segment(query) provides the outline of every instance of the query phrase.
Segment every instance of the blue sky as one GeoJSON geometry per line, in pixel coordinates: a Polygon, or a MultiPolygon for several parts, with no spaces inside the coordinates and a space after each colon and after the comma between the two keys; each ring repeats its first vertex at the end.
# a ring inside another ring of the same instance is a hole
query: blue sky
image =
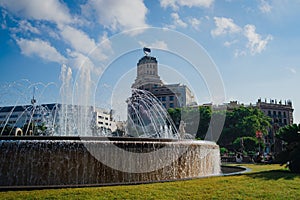
{"type": "MultiPolygon", "coordinates": [[[[118,1],[114,0],[85,0],[69,1],[49,0],[45,1],[35,0],[0,0],[1,21],[0,34],[0,63],[1,77],[0,81],[1,89],[0,104],[20,104],[29,103],[34,86],[40,103],[47,103],[59,101],[68,102],[75,98],[93,96],[97,105],[105,107],[109,100],[124,102],[129,93],[129,88],[135,77],[134,69],[139,58],[143,56],[143,52],[138,49],[147,46],[153,48],[152,55],[157,57],[161,65],[160,70],[160,76],[167,83],[182,82],[190,86],[195,94],[199,103],[205,103],[213,101],[205,78],[196,76],[190,63],[178,55],[172,54],[172,46],[167,37],[158,37],[156,32],[146,30],[146,27],[157,27],[162,31],[168,29],[184,35],[202,46],[204,51],[199,53],[204,56],[206,52],[218,69],[219,74],[223,81],[226,95],[224,101],[237,100],[241,103],[247,104],[256,102],[258,98],[284,100],[291,99],[293,103],[295,122],[300,123],[300,95],[298,88],[300,84],[299,74],[300,68],[300,27],[299,14],[300,2],[284,0],[279,1],[255,0],[251,1],[233,0],[216,1],[212,0],[160,0],[155,1],[129,0],[118,1]],[[74,92],[74,88],[83,83],[89,82],[74,92]],[[61,73],[63,63],[67,66],[65,70],[70,72],[61,73]],[[82,73],[89,73],[89,77],[84,77],[82,73]],[[59,93],[64,93],[65,97],[60,97],[59,93]],[[134,31],[128,31],[137,28],[144,28],[134,31]],[[66,82],[66,76],[69,76],[69,82],[66,82]],[[65,87],[60,87],[63,81],[65,87]]],[[[182,41],[182,47],[191,53],[195,51],[182,41]]],[[[173,43],[181,43],[177,40],[173,43]]]]}

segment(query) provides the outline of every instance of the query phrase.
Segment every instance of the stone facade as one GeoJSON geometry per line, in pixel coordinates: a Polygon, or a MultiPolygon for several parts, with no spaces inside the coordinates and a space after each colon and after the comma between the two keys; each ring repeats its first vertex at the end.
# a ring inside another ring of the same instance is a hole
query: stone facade
{"type": "Polygon", "coordinates": [[[148,55],[146,55],[140,59],[137,64],[137,76],[134,83],[132,84],[132,88],[146,90],[153,94],[159,99],[166,109],[171,108],[183,107],[196,105],[195,99],[192,93],[189,88],[185,85],[181,84],[164,84],[159,75],[158,74],[158,62],[156,58],[148,55]]]}
{"type": "Polygon", "coordinates": [[[280,152],[282,149],[282,141],[277,139],[276,139],[275,135],[279,128],[284,126],[293,124],[293,112],[292,101],[288,100],[284,102],[275,100],[270,100],[268,103],[267,100],[263,101],[259,98],[255,106],[256,107],[262,111],[265,115],[270,117],[272,119],[271,123],[271,127],[268,134],[265,138],[266,152],[280,152]]]}

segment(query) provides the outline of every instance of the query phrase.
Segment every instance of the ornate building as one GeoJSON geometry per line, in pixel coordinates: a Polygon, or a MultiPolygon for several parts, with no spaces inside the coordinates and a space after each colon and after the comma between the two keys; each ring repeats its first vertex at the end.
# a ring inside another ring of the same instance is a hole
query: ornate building
{"type": "Polygon", "coordinates": [[[270,100],[268,103],[267,100],[263,101],[259,98],[256,104],[256,107],[261,110],[264,114],[268,116],[272,119],[271,124],[272,125],[267,136],[265,136],[266,153],[267,152],[278,152],[282,150],[282,141],[277,139],[276,139],[275,135],[277,131],[278,131],[280,127],[293,124],[293,110],[292,103],[289,99],[283,103],[282,101],[277,102],[277,100],[270,100]]]}
{"type": "Polygon", "coordinates": [[[149,55],[151,50],[147,48],[144,48],[145,55],[138,61],[137,66],[137,76],[134,83],[132,84],[132,88],[146,90],[150,92],[156,96],[167,109],[170,108],[183,107],[196,105],[195,99],[192,93],[189,88],[185,85],[181,84],[164,84],[159,75],[158,74],[158,62],[156,58],[149,55]]]}

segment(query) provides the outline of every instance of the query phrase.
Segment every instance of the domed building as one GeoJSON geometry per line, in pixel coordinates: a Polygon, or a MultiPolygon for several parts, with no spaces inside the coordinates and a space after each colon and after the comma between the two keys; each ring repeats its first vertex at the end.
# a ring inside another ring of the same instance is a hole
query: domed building
{"type": "Polygon", "coordinates": [[[159,75],[158,74],[158,62],[156,58],[149,55],[151,51],[149,48],[144,48],[145,56],[138,60],[137,67],[137,76],[134,83],[132,84],[132,88],[146,90],[150,92],[156,96],[160,100],[162,104],[166,109],[171,108],[177,108],[189,106],[193,106],[197,104],[193,95],[189,88],[185,85],[179,83],[173,84],[164,84],[159,75]]]}

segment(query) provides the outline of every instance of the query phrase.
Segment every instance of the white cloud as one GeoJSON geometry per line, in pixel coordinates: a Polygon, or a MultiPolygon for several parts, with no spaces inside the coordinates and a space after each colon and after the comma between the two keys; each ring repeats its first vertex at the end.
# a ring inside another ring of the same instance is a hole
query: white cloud
{"type": "MultiPolygon", "coordinates": [[[[224,18],[214,17],[216,27],[215,29],[211,31],[211,35],[214,36],[228,35],[233,34],[235,33],[237,37],[246,37],[247,41],[246,48],[250,51],[251,55],[256,55],[254,54],[260,53],[265,49],[269,41],[273,39],[274,38],[270,35],[263,39],[262,36],[257,33],[256,32],[256,28],[253,24],[248,24],[243,27],[243,29],[239,26],[235,24],[233,20],[229,18],[224,18]]],[[[230,41],[225,41],[224,46],[228,47],[232,45],[233,44],[238,43],[238,40],[237,40],[230,41]]],[[[235,52],[235,56],[245,55],[246,50],[236,50],[235,52]]]]}
{"type": "Polygon", "coordinates": [[[190,25],[196,30],[199,30],[199,25],[200,27],[201,21],[199,19],[195,18],[191,18],[188,20],[190,25]]]}
{"type": "Polygon", "coordinates": [[[51,29],[45,27],[44,31],[47,30],[49,30],[47,32],[50,37],[55,39],[57,40],[61,39],[60,38],[59,34],[55,31],[54,31],[51,29]]]}
{"type": "Polygon", "coordinates": [[[247,48],[249,48],[251,54],[254,55],[258,53],[261,53],[264,49],[265,51],[266,46],[271,39],[272,41],[273,37],[270,35],[269,35],[264,39],[261,38],[261,35],[257,34],[256,31],[256,27],[253,25],[247,24],[244,28],[244,34],[247,39],[248,39],[247,48]]]}
{"type": "Polygon", "coordinates": [[[179,15],[177,14],[179,13],[171,13],[171,17],[173,20],[173,25],[176,27],[180,27],[185,28],[187,27],[187,23],[186,23],[180,19],[179,15]]]}
{"type": "Polygon", "coordinates": [[[262,13],[267,13],[271,12],[272,8],[272,6],[266,1],[265,0],[261,0],[260,3],[259,8],[262,13]]]}
{"type": "Polygon", "coordinates": [[[4,7],[13,13],[18,16],[24,17],[28,19],[43,20],[51,21],[56,23],[58,24],[71,22],[71,16],[70,16],[68,8],[58,0],[48,0],[44,1],[38,0],[1,0],[0,5],[4,7]]]}
{"type": "MultiPolygon", "coordinates": [[[[2,19],[1,22],[1,28],[3,29],[7,29],[7,24],[6,20],[7,16],[8,15],[6,10],[2,9],[1,10],[2,19]]],[[[1,3],[0,1],[0,5],[1,7],[1,3]]]]}
{"type": "Polygon", "coordinates": [[[234,40],[232,41],[226,41],[224,42],[224,46],[229,47],[233,45],[234,44],[238,43],[238,40],[234,40]]]}
{"type": "Polygon", "coordinates": [[[289,72],[293,74],[297,74],[297,72],[295,68],[293,67],[286,67],[286,68],[289,72]]]}
{"type": "MultiPolygon", "coordinates": [[[[94,39],[90,38],[87,34],[82,31],[77,29],[70,26],[66,26],[62,28],[61,33],[62,38],[70,44],[74,49],[74,50],[89,56],[97,60],[101,61],[107,59],[107,56],[103,53],[101,49],[97,47],[97,45],[94,39]]],[[[106,50],[108,49],[109,51],[109,39],[108,41],[107,36],[101,39],[106,40],[104,41],[106,42],[102,44],[107,46],[106,50]]]]}
{"type": "Polygon", "coordinates": [[[22,20],[18,22],[18,27],[12,28],[10,28],[11,31],[15,33],[17,33],[18,31],[18,33],[22,32],[23,33],[28,32],[38,34],[40,34],[40,31],[35,27],[33,27],[31,23],[25,20],[22,20]]]}
{"type": "Polygon", "coordinates": [[[174,12],[170,14],[172,19],[173,20],[171,25],[166,25],[166,28],[174,29],[179,28],[187,28],[189,26],[196,30],[199,30],[199,28],[201,21],[199,19],[192,17],[187,18],[185,21],[181,19],[178,13],[174,12]]]}
{"type": "Polygon", "coordinates": [[[69,65],[77,69],[79,69],[83,66],[85,66],[83,65],[90,67],[88,68],[92,68],[94,67],[93,63],[88,57],[81,53],[67,49],[67,51],[69,58],[69,65]]]}
{"type": "Polygon", "coordinates": [[[26,55],[27,56],[33,56],[35,55],[40,57],[44,59],[44,60],[51,61],[55,62],[62,63],[66,62],[66,58],[59,53],[51,44],[45,41],[38,39],[29,40],[21,38],[20,39],[16,39],[17,43],[21,49],[22,54],[26,55]]]}
{"type": "Polygon", "coordinates": [[[69,57],[68,61],[69,65],[76,69],[80,69],[92,74],[88,75],[90,76],[92,75],[99,76],[103,71],[103,70],[102,66],[96,66],[94,62],[92,61],[90,57],[81,53],[67,49],[67,52],[69,57]]]}
{"type": "Polygon", "coordinates": [[[139,44],[143,47],[153,48],[157,49],[168,50],[168,46],[166,42],[165,41],[157,40],[152,43],[148,43],[141,41],[139,41],[139,44]]]}
{"type": "Polygon", "coordinates": [[[94,40],[90,38],[89,37],[88,35],[81,31],[70,26],[65,26],[61,31],[61,35],[63,38],[65,40],[76,50],[82,53],[87,54],[96,47],[96,44],[94,40]]]}
{"type": "Polygon", "coordinates": [[[234,56],[237,57],[248,55],[247,54],[245,50],[242,50],[236,49],[234,53],[234,56]]]}
{"type": "Polygon", "coordinates": [[[212,30],[211,33],[214,36],[218,36],[228,34],[237,33],[241,31],[241,28],[237,25],[235,24],[231,18],[218,17],[214,17],[215,25],[216,25],[216,29],[212,30]]]}
{"type": "Polygon", "coordinates": [[[113,54],[114,52],[112,47],[112,43],[110,39],[108,38],[107,33],[108,32],[104,32],[103,35],[100,36],[98,41],[99,47],[97,48],[102,48],[100,49],[105,50],[105,53],[108,54],[113,54]]]}
{"type": "Polygon", "coordinates": [[[207,8],[211,6],[213,4],[214,0],[160,0],[160,3],[161,7],[165,8],[170,7],[174,10],[178,10],[180,6],[186,6],[191,8],[192,7],[203,7],[207,8]]]}
{"type": "Polygon", "coordinates": [[[36,34],[40,34],[40,32],[37,28],[32,26],[30,22],[29,24],[29,22],[25,20],[21,20],[19,23],[20,28],[24,31],[28,31],[36,34]]]}
{"type": "Polygon", "coordinates": [[[146,19],[147,9],[142,0],[121,0],[123,1],[116,0],[112,0],[108,1],[104,0],[89,0],[86,4],[82,6],[83,13],[87,16],[96,15],[98,22],[107,28],[114,31],[121,30],[131,29],[139,27],[144,27],[148,26],[146,23],[146,19]]]}

